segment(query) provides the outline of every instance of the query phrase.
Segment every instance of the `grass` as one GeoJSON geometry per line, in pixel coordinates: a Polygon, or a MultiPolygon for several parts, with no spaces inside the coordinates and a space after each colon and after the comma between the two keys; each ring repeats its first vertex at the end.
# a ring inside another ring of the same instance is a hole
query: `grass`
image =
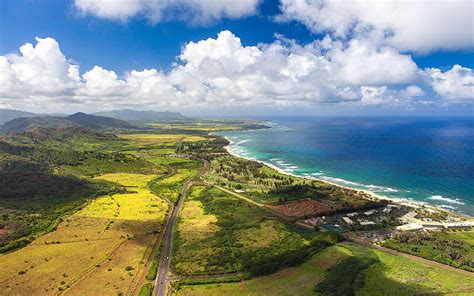
{"type": "Polygon", "coordinates": [[[177,202],[182,187],[187,180],[192,177],[196,175],[199,170],[201,166],[201,163],[194,161],[187,161],[185,162],[180,162],[176,163],[174,162],[172,166],[170,166],[174,173],[170,176],[159,180],[159,182],[152,182],[150,186],[151,190],[158,195],[168,199],[173,203],[177,202]]]}
{"type": "Polygon", "coordinates": [[[366,272],[364,288],[358,291],[357,295],[403,295],[427,293],[447,293],[455,295],[471,295],[474,291],[474,284],[472,277],[460,275],[452,272],[429,266],[402,257],[398,257],[381,251],[376,250],[374,251],[381,263],[374,265],[366,272]]]}
{"type": "Polygon", "coordinates": [[[205,141],[207,139],[200,136],[196,136],[181,134],[123,134],[119,137],[126,139],[132,140],[141,144],[156,144],[169,143],[171,142],[176,143],[180,141],[187,142],[205,141]]]}
{"type": "Polygon", "coordinates": [[[130,192],[100,197],[94,200],[81,210],[63,221],[56,230],[41,237],[28,246],[18,251],[2,256],[2,268],[0,272],[0,278],[8,281],[1,281],[0,289],[8,294],[22,293],[39,294],[68,289],[69,284],[72,293],[98,293],[115,294],[119,292],[125,293],[133,286],[149,252],[163,223],[168,206],[166,202],[144,188],[145,180],[150,179],[148,175],[119,174],[104,176],[109,180],[113,180],[123,185],[132,186],[130,192]],[[74,264],[64,264],[64,262],[74,262],[74,264]],[[131,270],[126,270],[126,266],[131,266],[131,270]]]}
{"type": "Polygon", "coordinates": [[[196,296],[203,295],[226,295],[230,296],[245,295],[362,295],[395,295],[436,294],[471,295],[474,288],[471,277],[449,272],[435,267],[428,266],[418,262],[361,246],[343,243],[335,246],[329,247],[314,255],[309,260],[297,267],[283,269],[274,274],[255,278],[236,283],[216,283],[210,284],[195,282],[191,284],[175,284],[177,296],[190,295],[196,296]],[[316,293],[314,289],[316,285],[320,285],[332,277],[337,288],[341,287],[347,279],[351,270],[348,263],[368,257],[372,258],[372,263],[368,264],[368,268],[361,268],[351,280],[354,284],[354,289],[344,294],[332,293],[328,290],[316,293]]]}
{"type": "Polygon", "coordinates": [[[315,180],[309,180],[282,174],[275,170],[258,162],[247,160],[232,156],[221,156],[213,159],[210,164],[210,171],[204,176],[208,181],[236,190],[242,190],[246,196],[262,204],[277,204],[300,199],[307,198],[315,199],[326,203],[334,209],[352,207],[359,207],[368,206],[368,201],[358,195],[355,191],[343,188],[315,180]]]}
{"type": "Polygon", "coordinates": [[[314,295],[314,285],[325,277],[328,269],[342,259],[346,257],[348,252],[343,248],[339,246],[332,246],[314,255],[307,261],[297,267],[286,268],[270,275],[235,283],[222,283],[202,285],[182,285],[176,294],[181,295],[193,295],[197,296],[202,295],[226,295],[230,296],[235,295],[314,295]]]}
{"type": "Polygon", "coordinates": [[[312,236],[306,234],[295,232],[286,225],[276,219],[265,210],[251,205],[214,187],[193,186],[189,196],[185,202],[178,223],[175,239],[173,266],[174,271],[179,274],[212,274],[229,273],[238,271],[253,272],[265,272],[261,270],[256,271],[254,267],[264,267],[270,270],[279,266],[265,266],[267,261],[284,264],[281,256],[289,258],[304,251],[311,243],[312,236]]]}
{"type": "Polygon", "coordinates": [[[470,271],[474,271],[474,232],[432,232],[428,234],[419,232],[414,232],[410,233],[400,233],[384,242],[384,246],[403,252],[429,259],[470,271]]]}

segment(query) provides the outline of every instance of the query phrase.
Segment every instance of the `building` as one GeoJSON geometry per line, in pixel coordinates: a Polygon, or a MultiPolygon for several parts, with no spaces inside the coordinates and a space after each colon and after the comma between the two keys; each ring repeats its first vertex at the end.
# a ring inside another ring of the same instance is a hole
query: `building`
{"type": "Polygon", "coordinates": [[[303,220],[304,223],[314,227],[314,226],[319,225],[320,225],[324,224],[324,220],[322,218],[318,217],[314,218],[312,218],[303,220]]]}
{"type": "Polygon", "coordinates": [[[363,226],[371,225],[375,225],[376,223],[372,221],[360,221],[359,224],[363,226]]]}
{"type": "Polygon", "coordinates": [[[343,217],[342,219],[345,223],[349,225],[353,225],[355,223],[348,217],[343,217]]]}
{"type": "Polygon", "coordinates": [[[377,210],[373,209],[375,210],[371,210],[364,212],[364,215],[369,216],[377,212],[377,210]]]}
{"type": "Polygon", "coordinates": [[[409,224],[400,225],[402,226],[397,226],[396,229],[402,231],[411,231],[423,229],[423,226],[421,224],[415,223],[407,223],[409,224]]]}
{"type": "Polygon", "coordinates": [[[347,214],[347,216],[352,217],[356,216],[357,215],[359,214],[356,212],[351,213],[347,214]]]}
{"type": "Polygon", "coordinates": [[[473,227],[474,225],[474,223],[472,222],[466,221],[464,222],[460,222],[446,223],[445,222],[444,227],[449,228],[466,228],[473,227]]]}

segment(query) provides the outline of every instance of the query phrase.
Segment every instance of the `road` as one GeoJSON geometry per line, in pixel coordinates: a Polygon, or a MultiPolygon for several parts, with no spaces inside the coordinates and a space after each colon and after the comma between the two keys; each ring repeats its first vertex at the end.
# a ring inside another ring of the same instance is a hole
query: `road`
{"type": "Polygon", "coordinates": [[[165,232],[163,238],[163,247],[158,270],[154,285],[155,287],[154,291],[154,295],[165,296],[167,292],[167,287],[169,280],[168,274],[170,262],[173,234],[173,230],[176,218],[179,214],[180,209],[184,201],[190,187],[195,179],[200,177],[204,172],[207,168],[207,163],[204,163],[204,165],[200,172],[193,178],[189,179],[183,186],[180,192],[179,199],[177,205],[175,206],[166,226],[165,232]]]}

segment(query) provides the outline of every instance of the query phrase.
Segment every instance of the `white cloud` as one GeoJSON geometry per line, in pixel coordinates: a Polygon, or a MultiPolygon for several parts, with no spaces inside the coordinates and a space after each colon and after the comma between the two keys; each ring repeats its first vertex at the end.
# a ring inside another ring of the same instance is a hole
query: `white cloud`
{"type": "Polygon", "coordinates": [[[329,51],[328,55],[332,61],[340,65],[341,78],[349,84],[362,85],[374,85],[393,84],[410,83],[417,79],[417,74],[418,68],[410,56],[401,54],[392,47],[384,46],[378,48],[371,40],[357,39],[352,39],[345,48],[340,43],[329,51]]]}
{"type": "Polygon", "coordinates": [[[51,38],[36,38],[37,44],[35,47],[30,42],[20,47],[21,56],[13,54],[0,57],[0,94],[3,96],[23,96],[40,95],[44,94],[56,96],[71,94],[80,80],[78,67],[67,60],[60,50],[57,42],[51,38]]]}
{"type": "Polygon", "coordinates": [[[435,68],[425,69],[424,74],[429,83],[438,95],[446,100],[454,102],[469,102],[474,103],[474,74],[472,69],[463,67],[459,65],[454,65],[450,70],[443,72],[439,69],[435,68]]]}
{"type": "Polygon", "coordinates": [[[183,20],[199,24],[204,24],[224,18],[235,19],[255,14],[258,8],[259,0],[241,0],[237,1],[217,0],[200,0],[196,1],[184,0],[122,0],[118,1],[110,0],[75,0],[74,4],[80,13],[85,14],[92,15],[97,17],[125,22],[131,18],[137,16],[145,18],[154,24],[161,21],[174,19],[183,20]]]}
{"type": "Polygon", "coordinates": [[[470,48],[474,48],[474,1],[468,0],[437,1],[425,0],[380,0],[376,1],[308,0],[279,0],[282,13],[277,19],[284,21],[296,20],[302,23],[312,31],[318,33],[327,32],[343,38],[363,35],[371,31],[376,31],[385,36],[384,40],[385,44],[393,46],[402,51],[427,52],[440,49],[451,50],[470,48]]]}
{"type": "Polygon", "coordinates": [[[135,70],[119,75],[113,71],[96,66],[80,75],[79,67],[66,58],[59,48],[58,44],[53,38],[38,39],[35,46],[28,43],[20,48],[20,53],[0,56],[0,106],[22,108],[48,108],[53,111],[73,110],[85,106],[89,109],[102,109],[143,106],[149,108],[160,107],[193,108],[197,107],[214,109],[225,107],[306,106],[322,103],[340,103],[370,105],[386,104],[400,106],[415,104],[431,87],[445,101],[453,103],[472,103],[473,81],[472,69],[456,66],[445,72],[435,68],[420,70],[408,55],[400,54],[389,46],[377,47],[371,38],[353,40],[346,44],[328,37],[303,46],[292,40],[287,40],[281,37],[272,43],[255,46],[244,46],[239,38],[228,31],[222,31],[217,37],[185,44],[179,57],[179,63],[168,72],[163,72],[156,69],[135,70]]]}

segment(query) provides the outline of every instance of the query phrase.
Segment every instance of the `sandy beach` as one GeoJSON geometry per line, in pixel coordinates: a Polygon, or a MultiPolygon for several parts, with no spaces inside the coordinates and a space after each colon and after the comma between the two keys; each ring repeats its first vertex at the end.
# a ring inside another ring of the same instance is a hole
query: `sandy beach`
{"type": "Polygon", "coordinates": [[[224,147],[230,155],[252,161],[258,162],[275,170],[282,174],[291,176],[301,178],[320,181],[331,185],[364,193],[374,200],[387,200],[393,203],[414,208],[419,208],[423,207],[434,211],[446,213],[457,216],[460,216],[472,220],[474,218],[468,215],[454,212],[446,209],[437,207],[431,204],[424,202],[418,202],[413,200],[392,198],[381,195],[371,191],[357,188],[354,188],[329,181],[310,176],[300,176],[286,171],[272,164],[262,161],[240,155],[234,151],[233,151],[231,147],[232,141],[227,137],[225,137],[231,144],[224,147]]]}

